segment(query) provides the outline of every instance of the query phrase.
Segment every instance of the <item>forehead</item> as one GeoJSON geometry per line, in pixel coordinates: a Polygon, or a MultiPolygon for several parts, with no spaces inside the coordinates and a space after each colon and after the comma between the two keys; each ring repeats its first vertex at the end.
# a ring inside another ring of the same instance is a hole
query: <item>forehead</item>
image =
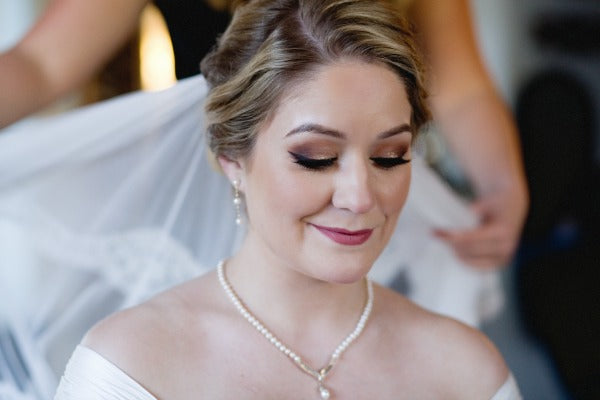
{"type": "Polygon", "coordinates": [[[298,82],[287,90],[266,127],[277,125],[295,126],[309,122],[316,122],[345,131],[361,127],[370,126],[373,131],[384,131],[392,126],[403,124],[410,124],[411,110],[404,85],[399,76],[384,65],[359,61],[345,61],[318,67],[313,73],[298,82]]]}

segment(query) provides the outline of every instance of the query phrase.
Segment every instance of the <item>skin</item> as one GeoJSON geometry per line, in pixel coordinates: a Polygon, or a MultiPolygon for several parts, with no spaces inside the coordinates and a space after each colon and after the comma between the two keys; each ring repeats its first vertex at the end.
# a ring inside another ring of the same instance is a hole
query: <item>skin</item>
{"type": "MultiPolygon", "coordinates": [[[[512,119],[496,90],[482,62],[474,38],[467,0],[416,0],[411,11],[429,58],[433,76],[431,104],[438,126],[473,183],[477,197],[472,209],[480,216],[481,223],[473,230],[439,230],[433,233],[452,246],[458,256],[468,264],[483,268],[495,268],[504,266],[509,262],[517,245],[528,206],[528,199],[516,129],[512,119]]],[[[147,0],[129,0],[125,2],[114,0],[53,0],[38,23],[14,48],[0,56],[0,127],[10,124],[77,88],[90,78],[126,40],[134,29],[141,11],[146,4],[147,0]]]]}
{"type": "MultiPolygon", "coordinates": [[[[389,238],[409,188],[410,163],[382,170],[371,157],[410,157],[410,132],[401,132],[382,140],[380,134],[410,121],[410,109],[402,82],[387,68],[354,60],[346,60],[320,68],[310,80],[293,89],[296,96],[286,98],[271,120],[263,125],[249,159],[219,159],[229,179],[240,179],[249,214],[248,234],[240,251],[226,263],[226,277],[249,309],[272,331],[314,366],[322,366],[338,343],[353,329],[366,297],[363,278],[389,238]],[[312,227],[314,223],[374,230],[367,242],[354,246],[337,244],[312,227]],[[316,171],[299,166],[287,153],[300,147],[305,151],[324,148],[327,154],[310,154],[314,156],[339,157],[332,166],[316,171]],[[286,135],[307,120],[344,133],[343,139],[308,131],[286,135]],[[360,79],[367,74],[374,79],[360,79]]],[[[215,271],[166,292],[140,306],[119,313],[99,323],[86,337],[82,344],[102,354],[143,385],[158,398],[265,399],[302,399],[316,397],[316,381],[302,372],[240,316],[218,284],[215,271]]],[[[373,313],[362,335],[350,346],[325,382],[337,398],[415,399],[420,398],[469,399],[491,398],[507,377],[507,368],[494,346],[477,331],[459,323],[425,311],[394,292],[376,285],[373,313]]]]}
{"type": "Polygon", "coordinates": [[[0,128],[36,111],[83,85],[95,74],[126,41],[136,29],[138,19],[147,0],[129,0],[125,2],[117,0],[91,0],[83,2],[76,0],[52,0],[44,14],[34,26],[16,46],[0,56],[0,124],[0,128]]]}

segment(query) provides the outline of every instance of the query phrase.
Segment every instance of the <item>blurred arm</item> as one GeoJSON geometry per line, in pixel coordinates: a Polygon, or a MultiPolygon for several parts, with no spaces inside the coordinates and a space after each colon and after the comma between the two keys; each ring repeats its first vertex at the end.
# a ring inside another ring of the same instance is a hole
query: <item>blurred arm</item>
{"type": "Polygon", "coordinates": [[[15,47],[0,55],[0,127],[5,126],[43,107],[84,83],[95,73],[126,40],[132,34],[141,11],[148,0],[53,0],[39,21],[15,47]]]}
{"type": "Polygon", "coordinates": [[[465,231],[437,231],[438,235],[450,243],[461,258],[471,264],[485,267],[500,266],[509,261],[516,247],[528,205],[528,197],[516,127],[511,115],[498,93],[481,59],[473,31],[469,6],[467,0],[417,0],[413,9],[416,24],[421,35],[432,73],[430,105],[437,124],[474,187],[477,197],[474,207],[481,217],[481,224],[477,229],[465,231]]]}

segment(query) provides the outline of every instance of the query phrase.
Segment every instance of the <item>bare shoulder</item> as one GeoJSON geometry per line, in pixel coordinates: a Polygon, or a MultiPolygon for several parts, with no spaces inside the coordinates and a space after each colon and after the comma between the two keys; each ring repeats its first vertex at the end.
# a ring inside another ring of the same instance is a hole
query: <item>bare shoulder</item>
{"type": "Polygon", "coordinates": [[[185,363],[184,356],[192,351],[201,351],[203,332],[206,328],[206,315],[215,309],[212,303],[214,296],[211,281],[215,281],[204,276],[175,287],[137,306],[116,313],[99,322],[84,337],[82,345],[95,351],[124,371],[138,382],[164,381],[166,371],[178,363],[185,363]],[[189,349],[192,336],[194,349],[189,349]]]}
{"type": "Polygon", "coordinates": [[[428,338],[431,342],[431,346],[438,351],[438,363],[444,366],[444,375],[447,379],[443,382],[448,386],[448,392],[452,391],[456,394],[455,398],[470,399],[491,398],[508,378],[508,369],[502,356],[493,343],[480,331],[455,320],[433,314],[432,319],[428,324],[431,328],[428,338]]]}
{"type": "Polygon", "coordinates": [[[388,322],[398,334],[393,340],[414,362],[413,366],[424,372],[423,376],[413,376],[413,378],[425,382],[432,378],[431,384],[436,386],[444,398],[469,399],[491,398],[502,385],[508,377],[508,369],[501,355],[493,343],[480,331],[455,320],[427,311],[403,297],[388,289],[378,287],[383,309],[389,316],[388,322]]]}

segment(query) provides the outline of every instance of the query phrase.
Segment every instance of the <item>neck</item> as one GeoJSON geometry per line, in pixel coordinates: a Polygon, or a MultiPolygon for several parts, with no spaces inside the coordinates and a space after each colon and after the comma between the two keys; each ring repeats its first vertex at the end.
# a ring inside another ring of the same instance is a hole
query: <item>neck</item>
{"type": "Polygon", "coordinates": [[[329,352],[353,329],[365,305],[366,295],[364,280],[348,284],[336,284],[322,281],[306,275],[287,264],[268,251],[260,251],[261,247],[254,244],[250,236],[237,254],[226,263],[225,274],[232,287],[251,312],[276,334],[288,342],[290,346],[297,346],[300,352],[302,348],[315,348],[317,342],[322,348],[318,349],[322,356],[329,352]]]}

